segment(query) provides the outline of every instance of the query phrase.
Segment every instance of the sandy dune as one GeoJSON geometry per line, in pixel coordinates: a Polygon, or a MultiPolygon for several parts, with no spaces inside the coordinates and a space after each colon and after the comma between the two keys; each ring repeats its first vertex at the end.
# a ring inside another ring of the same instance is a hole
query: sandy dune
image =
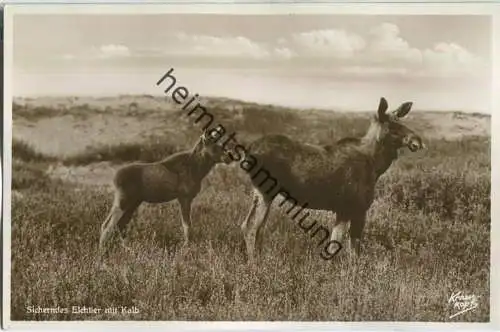
{"type": "MultiPolygon", "coordinates": [[[[88,105],[90,112],[83,117],[61,112],[58,116],[38,117],[29,117],[30,113],[14,114],[13,138],[28,142],[36,151],[55,156],[65,157],[83,152],[88,148],[103,145],[114,145],[122,143],[140,143],[152,136],[169,138],[177,142],[183,131],[189,130],[185,123],[180,125],[179,118],[172,116],[175,108],[163,98],[148,96],[132,97],[128,95],[114,98],[64,97],[28,99],[16,99],[16,103],[26,109],[43,106],[63,110],[75,105],[88,105]]],[[[407,121],[411,127],[427,139],[441,139],[456,140],[466,136],[489,136],[491,132],[491,119],[489,115],[452,112],[428,112],[420,111],[411,113],[407,121]]],[[[51,165],[48,171],[51,176],[90,185],[110,186],[113,172],[118,167],[105,162],[85,166],[71,167],[60,164],[51,165]]],[[[338,117],[340,113],[314,110],[290,110],[303,115],[304,121],[315,123],[338,117]]],[[[243,108],[246,103],[221,99],[209,100],[209,104],[228,110],[243,108]]],[[[341,116],[368,117],[365,113],[350,113],[341,116]]]]}

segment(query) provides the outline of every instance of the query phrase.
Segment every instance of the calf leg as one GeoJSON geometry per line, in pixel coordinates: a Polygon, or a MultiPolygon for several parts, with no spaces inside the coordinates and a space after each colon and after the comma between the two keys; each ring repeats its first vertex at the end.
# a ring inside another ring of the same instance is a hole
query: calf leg
{"type": "Polygon", "coordinates": [[[130,206],[126,207],[125,209],[122,217],[118,219],[117,223],[119,234],[121,246],[128,251],[131,250],[126,246],[125,242],[126,232],[126,228],[130,222],[135,211],[138,207],[141,204],[137,203],[131,203],[130,206]]]}
{"type": "Polygon", "coordinates": [[[123,241],[124,232],[125,228],[129,222],[135,210],[139,204],[135,202],[129,201],[123,199],[117,195],[115,198],[113,205],[107,217],[101,226],[101,233],[99,242],[98,257],[98,261],[102,261],[101,260],[106,252],[106,246],[109,239],[113,233],[116,226],[118,226],[122,240],[122,245],[124,240],[123,241]]]}

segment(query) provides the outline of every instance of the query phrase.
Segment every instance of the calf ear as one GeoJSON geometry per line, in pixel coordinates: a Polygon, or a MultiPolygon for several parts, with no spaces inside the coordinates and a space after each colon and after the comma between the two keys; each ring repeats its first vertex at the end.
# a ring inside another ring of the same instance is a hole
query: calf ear
{"type": "Polygon", "coordinates": [[[402,104],[393,112],[395,116],[399,117],[397,118],[402,118],[407,115],[410,111],[412,107],[413,103],[411,102],[406,102],[402,104]]]}
{"type": "Polygon", "coordinates": [[[377,115],[379,121],[385,121],[388,117],[386,113],[388,106],[387,100],[383,97],[380,100],[378,108],[377,115]]]}
{"type": "Polygon", "coordinates": [[[225,135],[226,131],[225,127],[223,125],[219,124],[218,126],[210,129],[206,129],[204,132],[204,138],[213,141],[217,142],[221,137],[225,135]]]}
{"type": "Polygon", "coordinates": [[[210,138],[210,133],[208,129],[204,129],[203,131],[202,138],[204,140],[206,140],[210,138]]]}

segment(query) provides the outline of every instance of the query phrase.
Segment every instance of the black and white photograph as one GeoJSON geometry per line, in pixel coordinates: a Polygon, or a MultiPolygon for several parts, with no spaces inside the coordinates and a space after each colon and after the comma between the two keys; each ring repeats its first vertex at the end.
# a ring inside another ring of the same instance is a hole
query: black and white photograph
{"type": "Polygon", "coordinates": [[[5,149],[9,178],[4,177],[4,245],[8,245],[7,283],[9,295],[4,315],[12,323],[51,321],[260,322],[294,322],[483,323],[488,326],[493,319],[490,279],[492,268],[492,152],[494,18],[487,11],[477,14],[420,11],[391,10],[335,11],[335,5],[326,10],[300,11],[297,7],[276,5],[258,10],[196,10],[156,10],[146,6],[117,5],[80,11],[71,6],[57,5],[58,11],[5,7],[6,80],[5,149]]]}

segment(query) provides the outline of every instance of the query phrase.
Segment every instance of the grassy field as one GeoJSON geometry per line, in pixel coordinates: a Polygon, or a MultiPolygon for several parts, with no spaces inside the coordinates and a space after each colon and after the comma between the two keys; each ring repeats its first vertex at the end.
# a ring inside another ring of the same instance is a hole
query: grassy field
{"type": "MultiPolygon", "coordinates": [[[[77,98],[17,100],[14,106],[12,204],[12,320],[258,320],[413,321],[489,321],[490,219],[490,116],[456,112],[442,113],[413,110],[406,122],[426,139],[428,150],[412,154],[405,150],[378,183],[376,200],[369,212],[361,259],[356,264],[350,261],[346,252],[342,252],[332,261],[324,261],[319,255],[321,248],[277,207],[273,209],[264,233],[264,249],[260,265],[253,269],[246,265],[239,226],[250,205],[250,188],[244,172],[236,167],[218,166],[207,177],[193,207],[193,242],[187,251],[179,250],[183,241],[178,204],[141,205],[128,231],[128,244],[133,251],[127,252],[116,246],[109,259],[110,271],[98,270],[94,267],[100,227],[113,200],[110,185],[113,172],[120,164],[135,160],[153,161],[192,145],[201,132],[169,102],[150,96],[123,97],[81,100],[77,98]],[[27,311],[27,306],[58,307],[87,306],[103,308],[124,306],[137,308],[136,313],[60,314],[34,314],[27,311]],[[449,320],[455,311],[447,300],[456,291],[479,296],[479,307],[449,320]]],[[[210,99],[205,102],[219,122],[236,130],[239,140],[245,142],[265,134],[284,133],[307,142],[326,144],[341,137],[362,134],[368,123],[368,114],[286,109],[220,99],[210,99]]],[[[316,210],[312,215],[327,226],[334,216],[316,210]]]]}

